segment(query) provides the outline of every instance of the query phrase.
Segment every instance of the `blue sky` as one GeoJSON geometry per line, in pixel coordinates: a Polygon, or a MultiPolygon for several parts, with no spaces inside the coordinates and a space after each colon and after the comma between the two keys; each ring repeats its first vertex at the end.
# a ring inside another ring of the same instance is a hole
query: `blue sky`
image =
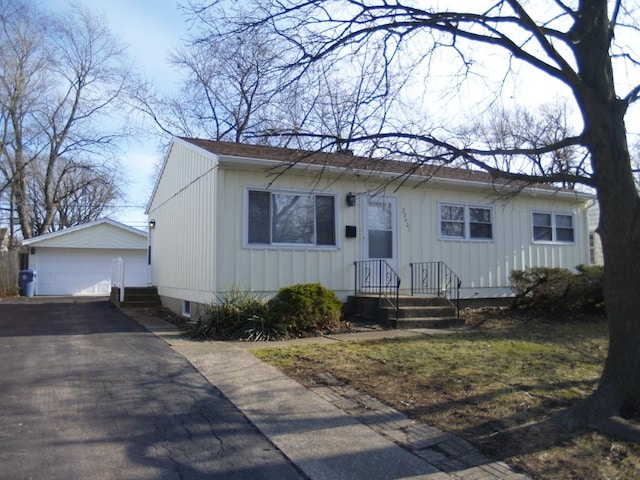
{"type": "MultiPolygon", "coordinates": [[[[65,0],[45,0],[41,3],[47,8],[65,7],[76,3],[85,6],[95,13],[104,16],[109,25],[111,31],[123,44],[127,45],[129,54],[134,60],[141,74],[164,90],[169,90],[175,85],[177,76],[166,63],[167,55],[171,48],[177,46],[187,33],[187,24],[176,0],[76,0],[72,2],[65,0]]],[[[152,190],[156,166],[162,154],[158,151],[154,138],[133,137],[121,147],[124,152],[121,163],[129,182],[126,201],[132,208],[120,208],[114,219],[137,228],[146,228],[146,217],[143,211],[152,190]]]]}

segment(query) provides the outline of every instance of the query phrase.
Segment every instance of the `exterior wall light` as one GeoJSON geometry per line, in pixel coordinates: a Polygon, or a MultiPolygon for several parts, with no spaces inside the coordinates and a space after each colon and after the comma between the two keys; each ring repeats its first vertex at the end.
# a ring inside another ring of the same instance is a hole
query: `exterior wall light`
{"type": "Polygon", "coordinates": [[[148,224],[149,228],[150,229],[154,229],[156,227],[156,223],[155,219],[151,219],[153,220],[150,220],[148,224]]]}
{"type": "Polygon", "coordinates": [[[352,207],[356,205],[356,195],[351,192],[349,192],[346,196],[346,202],[347,206],[352,207]]]}

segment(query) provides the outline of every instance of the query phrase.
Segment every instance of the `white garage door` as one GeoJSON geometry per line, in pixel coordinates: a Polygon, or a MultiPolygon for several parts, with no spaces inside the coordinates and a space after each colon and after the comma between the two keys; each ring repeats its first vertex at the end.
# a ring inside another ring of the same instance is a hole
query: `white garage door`
{"type": "Polygon", "coordinates": [[[146,284],[146,256],[144,251],[131,251],[86,249],[38,248],[35,254],[30,259],[30,268],[36,269],[36,295],[109,295],[111,286],[111,269],[113,258],[122,257],[125,262],[126,286],[141,286],[146,284]]]}

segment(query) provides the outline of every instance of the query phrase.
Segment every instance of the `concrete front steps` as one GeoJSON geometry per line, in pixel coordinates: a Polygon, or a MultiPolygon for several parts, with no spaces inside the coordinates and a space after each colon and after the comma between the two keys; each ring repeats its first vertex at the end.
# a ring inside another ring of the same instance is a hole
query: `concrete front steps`
{"type": "Polygon", "coordinates": [[[373,295],[349,296],[346,309],[347,315],[357,321],[364,321],[399,329],[424,328],[449,328],[463,325],[464,321],[459,319],[456,314],[456,308],[445,297],[427,296],[402,296],[398,297],[399,305],[396,319],[396,311],[395,304],[391,304],[389,300],[373,295]]]}
{"type": "Polygon", "coordinates": [[[157,287],[125,287],[124,297],[124,301],[120,303],[120,289],[116,287],[112,287],[111,298],[112,303],[122,307],[131,308],[141,308],[161,306],[160,298],[157,291],[157,287]]]}

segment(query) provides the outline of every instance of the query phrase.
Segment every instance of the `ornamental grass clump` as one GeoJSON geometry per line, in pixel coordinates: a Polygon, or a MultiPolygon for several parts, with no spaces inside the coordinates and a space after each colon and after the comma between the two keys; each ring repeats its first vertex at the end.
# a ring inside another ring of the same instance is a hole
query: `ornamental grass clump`
{"type": "Polygon", "coordinates": [[[207,305],[195,323],[186,327],[186,335],[193,338],[202,338],[220,340],[237,340],[264,341],[281,339],[289,336],[288,327],[270,313],[269,304],[264,299],[249,292],[234,287],[217,297],[217,302],[207,305]]]}
{"type": "Polygon", "coordinates": [[[305,336],[324,333],[338,330],[340,326],[342,303],[335,293],[318,283],[294,285],[280,289],[276,295],[268,301],[251,293],[234,287],[217,297],[217,301],[206,306],[196,322],[186,327],[186,335],[193,338],[225,340],[267,341],[284,339],[294,336],[305,336]]]}

